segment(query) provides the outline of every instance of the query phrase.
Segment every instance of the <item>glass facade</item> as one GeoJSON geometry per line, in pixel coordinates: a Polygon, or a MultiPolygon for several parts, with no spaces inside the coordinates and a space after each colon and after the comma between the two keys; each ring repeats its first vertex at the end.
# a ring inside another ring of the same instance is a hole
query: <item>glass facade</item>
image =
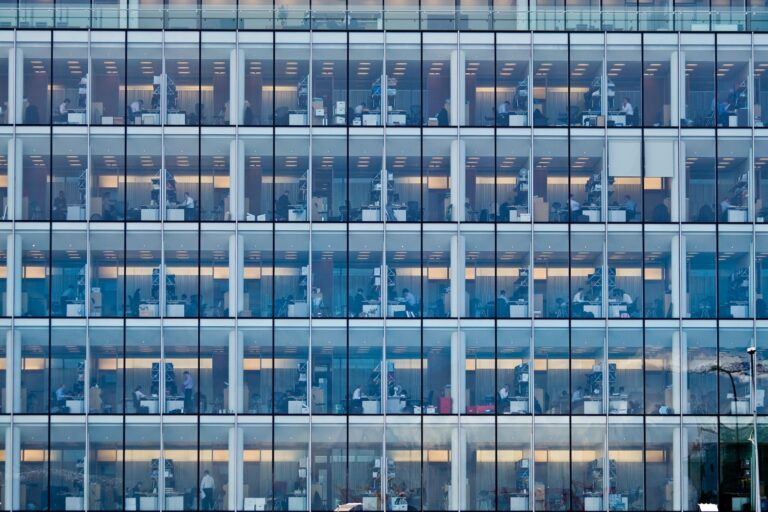
{"type": "Polygon", "coordinates": [[[768,9],[754,2],[638,1],[455,2],[291,0],[92,2],[21,0],[0,5],[0,510],[416,511],[692,511],[709,502],[726,511],[757,510],[755,491],[765,494],[768,440],[768,201],[768,136],[761,107],[768,104],[768,9]],[[756,371],[747,348],[756,347],[756,371]]]}

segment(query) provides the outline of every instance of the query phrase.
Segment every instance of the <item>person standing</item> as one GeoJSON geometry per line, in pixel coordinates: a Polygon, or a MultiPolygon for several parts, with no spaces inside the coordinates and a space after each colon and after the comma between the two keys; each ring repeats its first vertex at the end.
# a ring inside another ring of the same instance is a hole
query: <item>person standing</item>
{"type": "Polygon", "coordinates": [[[194,381],[189,371],[184,371],[183,376],[184,403],[184,410],[186,414],[192,412],[192,400],[194,384],[194,381]]]}
{"type": "Polygon", "coordinates": [[[214,506],[214,495],[215,483],[213,478],[210,474],[208,470],[205,470],[201,482],[202,510],[213,510],[214,506]]]}

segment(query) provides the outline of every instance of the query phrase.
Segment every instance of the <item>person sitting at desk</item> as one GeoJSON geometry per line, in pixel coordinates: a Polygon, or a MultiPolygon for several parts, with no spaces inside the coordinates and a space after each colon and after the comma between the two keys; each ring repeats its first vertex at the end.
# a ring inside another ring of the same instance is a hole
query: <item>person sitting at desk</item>
{"type": "Polygon", "coordinates": [[[497,301],[501,304],[508,305],[509,301],[506,295],[506,291],[505,290],[501,290],[497,299],[497,301]]]}
{"type": "Polygon", "coordinates": [[[363,115],[367,110],[366,106],[364,102],[361,102],[354,107],[353,113],[355,117],[359,117],[363,115]]]}
{"type": "Polygon", "coordinates": [[[276,205],[275,212],[275,220],[282,221],[288,221],[288,212],[290,205],[289,192],[286,190],[279,198],[276,205]]]}
{"type": "Polygon", "coordinates": [[[362,413],[362,384],[358,384],[356,388],[353,390],[351,408],[351,412],[356,413],[362,413]]]}
{"type": "Polygon", "coordinates": [[[72,303],[77,297],[76,291],[74,285],[70,284],[62,293],[60,299],[62,306],[72,303]]]}
{"type": "Polygon", "coordinates": [[[498,124],[505,126],[509,124],[509,116],[511,108],[511,105],[509,101],[505,101],[498,105],[496,111],[498,124]]]}
{"type": "Polygon", "coordinates": [[[352,298],[350,306],[350,312],[352,317],[358,317],[362,315],[363,307],[363,302],[365,302],[365,298],[362,289],[358,287],[356,295],[352,298]]]}
{"type": "Polygon", "coordinates": [[[416,299],[414,294],[408,289],[404,288],[402,291],[402,297],[406,307],[406,311],[413,313],[415,313],[416,307],[416,299]]]}
{"type": "Polygon", "coordinates": [[[133,498],[137,500],[137,507],[138,505],[138,499],[145,494],[142,481],[138,481],[135,485],[131,490],[131,494],[133,498]]]}
{"type": "Polygon", "coordinates": [[[68,396],[67,394],[66,385],[62,383],[54,392],[55,405],[59,410],[59,412],[68,412],[67,408],[65,407],[68,396]]]}
{"type": "Polygon", "coordinates": [[[583,288],[580,287],[574,295],[572,299],[573,311],[573,317],[579,317],[583,316],[583,306],[585,301],[586,301],[583,288]]]}
{"type": "Polygon", "coordinates": [[[626,212],[626,217],[628,221],[633,220],[636,210],[636,206],[635,202],[631,198],[631,196],[627,194],[624,201],[623,205],[622,205],[626,212]]]}
{"type": "Polygon", "coordinates": [[[68,115],[69,109],[70,101],[67,97],[63,102],[59,104],[58,111],[59,122],[67,122],[68,115]]]}
{"type": "Polygon", "coordinates": [[[189,193],[190,192],[185,192],[184,195],[185,197],[183,202],[182,203],[182,207],[186,209],[194,209],[195,207],[195,202],[194,200],[189,193]]]}
{"type": "Polygon", "coordinates": [[[575,199],[573,194],[570,194],[569,199],[569,208],[572,221],[577,219],[578,221],[581,216],[582,205],[575,199]]]}
{"type": "Polygon", "coordinates": [[[59,221],[66,220],[67,212],[67,203],[65,195],[63,190],[60,190],[57,197],[53,199],[52,212],[52,220],[59,221]]]}
{"type": "Polygon", "coordinates": [[[509,392],[508,387],[507,385],[503,385],[501,389],[500,389],[498,393],[500,402],[504,403],[503,402],[509,399],[509,392]]]}
{"type": "Polygon", "coordinates": [[[136,125],[136,119],[141,117],[141,115],[144,109],[144,103],[142,99],[137,99],[130,103],[129,107],[130,111],[130,117],[136,125]]]}
{"type": "Polygon", "coordinates": [[[437,126],[449,126],[450,122],[449,110],[450,106],[450,100],[446,99],[442,108],[438,113],[436,117],[437,117],[437,126]]]}
{"type": "Polygon", "coordinates": [[[141,401],[146,399],[147,395],[143,393],[142,386],[138,385],[134,390],[133,395],[133,400],[135,408],[137,413],[142,414],[149,414],[149,408],[141,405],[141,401]]]}
{"type": "Polygon", "coordinates": [[[509,213],[513,205],[511,197],[508,197],[506,201],[501,204],[498,211],[500,220],[505,222],[509,220],[509,213]]]}
{"type": "Polygon", "coordinates": [[[622,104],[620,108],[620,112],[626,116],[626,126],[631,126],[635,123],[633,123],[634,110],[633,106],[630,102],[628,97],[624,97],[622,100],[622,104]]]}

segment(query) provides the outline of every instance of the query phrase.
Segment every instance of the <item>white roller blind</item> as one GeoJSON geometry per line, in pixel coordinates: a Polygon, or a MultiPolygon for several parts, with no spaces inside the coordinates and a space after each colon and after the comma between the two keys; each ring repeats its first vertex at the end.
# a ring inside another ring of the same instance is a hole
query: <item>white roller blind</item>
{"type": "Polygon", "coordinates": [[[646,140],[645,145],[645,177],[674,177],[675,174],[676,162],[675,140],[646,140]]]}
{"type": "Polygon", "coordinates": [[[641,144],[639,139],[625,139],[623,140],[609,140],[608,152],[609,172],[609,176],[620,177],[641,177],[641,144]]]}

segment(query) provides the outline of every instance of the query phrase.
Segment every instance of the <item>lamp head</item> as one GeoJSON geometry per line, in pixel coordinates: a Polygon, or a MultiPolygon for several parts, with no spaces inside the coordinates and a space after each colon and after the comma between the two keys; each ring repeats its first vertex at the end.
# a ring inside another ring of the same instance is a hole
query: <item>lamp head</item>
{"type": "Polygon", "coordinates": [[[751,346],[746,349],[746,350],[749,355],[754,355],[756,352],[756,348],[757,347],[751,346]]]}

